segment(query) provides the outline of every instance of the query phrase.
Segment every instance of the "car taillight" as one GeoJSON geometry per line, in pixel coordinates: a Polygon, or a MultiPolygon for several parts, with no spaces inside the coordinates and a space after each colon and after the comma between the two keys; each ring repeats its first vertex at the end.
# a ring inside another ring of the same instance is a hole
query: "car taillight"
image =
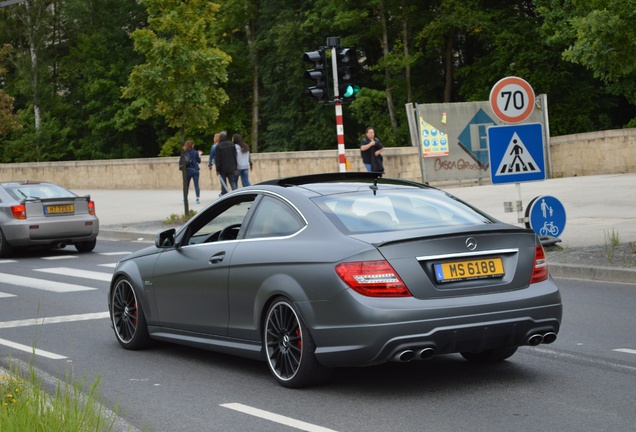
{"type": "Polygon", "coordinates": [[[94,201],[89,201],[88,204],[88,211],[90,215],[94,215],[96,214],[95,209],[95,205],[94,201]]]}
{"type": "Polygon", "coordinates": [[[26,206],[24,205],[16,205],[11,207],[11,211],[15,219],[25,219],[27,218],[26,211],[26,206]]]}
{"type": "Polygon", "coordinates": [[[335,268],[336,273],[350,288],[363,295],[371,297],[407,297],[412,295],[403,282],[392,267],[387,261],[380,260],[378,261],[352,262],[339,263],[335,268]]]}
{"type": "Polygon", "coordinates": [[[548,279],[548,266],[546,256],[543,247],[540,245],[535,247],[535,254],[533,270],[532,276],[529,284],[537,283],[548,279]]]}

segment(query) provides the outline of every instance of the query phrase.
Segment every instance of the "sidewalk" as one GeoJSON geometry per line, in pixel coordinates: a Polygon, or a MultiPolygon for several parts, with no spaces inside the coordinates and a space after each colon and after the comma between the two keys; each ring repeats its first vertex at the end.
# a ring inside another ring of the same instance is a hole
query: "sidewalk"
{"type": "MultiPolygon", "coordinates": [[[[517,225],[517,212],[505,213],[503,202],[507,201],[516,202],[520,191],[521,200],[525,209],[532,199],[540,195],[555,196],[564,206],[567,216],[565,229],[560,237],[559,251],[549,247],[548,254],[551,274],[555,276],[634,283],[636,279],[636,203],[636,174],[608,175],[560,178],[543,181],[512,184],[459,187],[444,187],[445,190],[502,221],[517,225]],[[613,248],[610,239],[619,239],[619,248],[613,248]]],[[[114,238],[154,242],[155,233],[170,227],[164,223],[172,215],[183,215],[182,190],[74,190],[79,195],[90,194],[96,204],[97,214],[100,220],[100,238],[114,238]]],[[[203,189],[201,193],[201,205],[195,204],[192,190],[189,208],[198,211],[218,198],[220,190],[203,189]]]]}

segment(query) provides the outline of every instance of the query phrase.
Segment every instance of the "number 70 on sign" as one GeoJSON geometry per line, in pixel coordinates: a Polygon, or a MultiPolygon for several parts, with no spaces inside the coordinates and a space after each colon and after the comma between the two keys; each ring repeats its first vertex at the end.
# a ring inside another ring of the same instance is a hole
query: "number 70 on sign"
{"type": "Polygon", "coordinates": [[[523,79],[516,77],[506,77],[497,82],[493,87],[490,94],[490,105],[493,112],[501,121],[508,123],[518,123],[524,121],[532,114],[535,103],[535,95],[531,86],[523,79]]]}

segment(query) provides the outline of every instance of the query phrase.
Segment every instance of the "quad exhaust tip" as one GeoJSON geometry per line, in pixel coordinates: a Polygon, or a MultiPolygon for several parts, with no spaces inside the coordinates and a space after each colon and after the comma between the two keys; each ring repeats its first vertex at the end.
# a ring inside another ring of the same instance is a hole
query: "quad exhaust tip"
{"type": "Polygon", "coordinates": [[[542,344],[550,344],[556,341],[557,337],[557,334],[553,332],[548,332],[544,334],[534,334],[527,339],[526,344],[532,346],[536,346],[542,344]]]}
{"type": "Polygon", "coordinates": [[[414,349],[409,349],[403,350],[394,355],[392,359],[393,361],[402,362],[408,362],[416,360],[428,360],[435,356],[436,352],[434,348],[430,347],[426,347],[413,350],[414,349]]]}

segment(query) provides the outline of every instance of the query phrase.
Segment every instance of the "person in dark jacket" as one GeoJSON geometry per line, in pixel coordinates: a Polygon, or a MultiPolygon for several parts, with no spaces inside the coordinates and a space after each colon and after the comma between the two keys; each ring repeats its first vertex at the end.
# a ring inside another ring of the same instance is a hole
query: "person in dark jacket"
{"type": "Polygon", "coordinates": [[[185,197],[187,197],[190,183],[193,179],[196,195],[196,203],[200,204],[199,172],[200,170],[199,165],[201,162],[199,151],[194,149],[194,142],[191,140],[187,140],[184,145],[184,152],[180,161],[180,167],[185,166],[186,172],[185,197]]]}
{"type": "MultiPolygon", "coordinates": [[[[220,141],[215,150],[215,159],[216,171],[220,178],[234,190],[238,187],[237,181],[238,179],[237,175],[238,169],[236,149],[235,144],[228,140],[226,132],[220,132],[220,141]]],[[[227,190],[222,187],[221,195],[227,193],[227,190]]]]}
{"type": "Polygon", "coordinates": [[[375,137],[374,129],[370,127],[365,130],[365,136],[360,143],[361,157],[368,172],[384,172],[383,159],[381,154],[384,148],[379,139],[375,137]]]}

